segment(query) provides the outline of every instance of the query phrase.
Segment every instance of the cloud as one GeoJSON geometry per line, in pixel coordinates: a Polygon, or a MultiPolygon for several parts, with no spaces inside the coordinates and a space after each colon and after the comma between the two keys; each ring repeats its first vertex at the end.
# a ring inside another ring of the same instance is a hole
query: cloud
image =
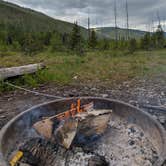
{"type": "MultiPolygon", "coordinates": [[[[114,26],[114,0],[7,0],[13,3],[19,4],[19,5],[37,10],[57,19],[61,19],[66,21],[73,22],[76,20],[83,26],[87,27],[87,22],[88,12],[91,19],[91,23],[93,27],[100,26],[114,26]]],[[[157,12],[159,12],[162,24],[166,24],[166,0],[128,0],[129,16],[129,23],[131,28],[146,30],[152,30],[152,22],[154,22],[155,27],[158,23],[157,12]],[[151,24],[151,29],[149,28],[151,24]]],[[[122,27],[126,27],[126,21],[125,4],[126,0],[117,0],[117,18],[118,26],[122,27]]]]}

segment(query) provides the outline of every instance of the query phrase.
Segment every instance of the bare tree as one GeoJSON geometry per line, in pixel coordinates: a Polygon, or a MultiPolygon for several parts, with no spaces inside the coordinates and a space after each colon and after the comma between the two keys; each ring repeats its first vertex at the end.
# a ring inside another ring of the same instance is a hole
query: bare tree
{"type": "Polygon", "coordinates": [[[157,11],[157,17],[159,25],[158,23],[158,25],[161,26],[161,23],[159,11],[157,11]]]}
{"type": "Polygon", "coordinates": [[[126,19],[127,23],[127,27],[126,36],[126,40],[129,40],[130,35],[129,28],[129,18],[128,5],[128,0],[126,0],[126,15],[127,21],[126,19]]]}
{"type": "Polygon", "coordinates": [[[91,31],[90,26],[90,22],[89,9],[88,11],[88,37],[90,42],[91,31]]]}
{"type": "Polygon", "coordinates": [[[118,38],[118,34],[117,21],[117,7],[116,0],[114,0],[114,10],[115,24],[115,33],[116,47],[117,47],[118,38]]]}

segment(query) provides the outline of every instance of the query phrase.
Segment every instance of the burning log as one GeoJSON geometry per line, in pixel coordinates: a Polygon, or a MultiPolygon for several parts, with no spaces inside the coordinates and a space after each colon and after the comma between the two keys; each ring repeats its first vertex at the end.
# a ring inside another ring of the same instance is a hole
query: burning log
{"type": "Polygon", "coordinates": [[[85,142],[85,143],[91,139],[102,134],[106,130],[108,122],[109,122],[111,113],[112,111],[109,110],[95,111],[96,110],[88,112],[85,113],[77,114],[75,118],[71,118],[65,121],[61,124],[59,128],[55,130],[54,135],[55,141],[67,149],[69,149],[74,139],[76,142],[81,144],[85,142]]]}
{"type": "Polygon", "coordinates": [[[72,144],[73,140],[75,137],[77,132],[78,122],[76,119],[71,118],[67,120],[62,123],[59,128],[55,130],[54,134],[54,138],[56,142],[61,145],[67,149],[69,149],[71,144],[72,144]]]}
{"type": "Polygon", "coordinates": [[[78,115],[81,119],[78,126],[77,132],[79,136],[78,139],[81,138],[81,142],[79,143],[88,142],[85,140],[90,140],[94,138],[92,137],[96,137],[99,136],[104,133],[107,128],[109,120],[110,120],[111,115],[112,111],[110,110],[103,110],[99,111],[95,110],[91,112],[83,115],[78,115]]]}
{"type": "Polygon", "coordinates": [[[41,135],[48,139],[51,139],[54,128],[54,124],[58,122],[56,121],[60,121],[68,119],[71,117],[74,117],[76,114],[88,111],[89,110],[90,112],[93,108],[93,103],[90,103],[86,105],[83,105],[81,108],[80,99],[79,101],[78,99],[76,107],[74,104],[71,104],[71,109],[67,111],[54,116],[48,118],[44,118],[44,120],[38,122],[33,125],[34,129],[41,135]]]}
{"type": "Polygon", "coordinates": [[[32,64],[24,66],[15,67],[7,68],[1,68],[0,71],[0,80],[8,79],[9,78],[19,76],[26,74],[32,74],[38,71],[39,70],[44,68],[45,66],[43,64],[39,63],[40,64],[32,64]]]}
{"type": "MultiPolygon", "coordinates": [[[[76,136],[76,135],[80,135],[84,140],[88,139],[91,137],[101,135],[106,130],[109,119],[110,121],[110,116],[112,112],[111,110],[93,110],[93,103],[88,104],[81,107],[80,102],[80,100],[77,101],[77,105],[75,108],[72,103],[71,108],[71,110],[65,112],[38,122],[35,124],[33,126],[39,134],[45,137],[45,138],[57,143],[67,149],[69,149],[72,143],[76,136]],[[56,121],[59,121],[59,125],[55,129],[54,124],[58,122],[56,121]]],[[[82,143],[81,140],[80,143],[82,143]]]]}

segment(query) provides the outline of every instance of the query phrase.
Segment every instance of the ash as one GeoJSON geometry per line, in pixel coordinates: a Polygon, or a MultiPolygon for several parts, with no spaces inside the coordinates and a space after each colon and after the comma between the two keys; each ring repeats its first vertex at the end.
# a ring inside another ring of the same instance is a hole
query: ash
{"type": "Polygon", "coordinates": [[[111,121],[110,119],[109,127],[107,131],[101,139],[101,140],[96,143],[94,147],[94,152],[99,154],[105,156],[106,160],[110,163],[111,166],[126,166],[130,165],[135,166],[152,166],[154,163],[158,158],[158,156],[156,150],[146,136],[145,136],[143,131],[137,126],[133,124],[129,124],[118,117],[114,116],[113,115],[111,121]]]}
{"type": "Polygon", "coordinates": [[[158,158],[158,155],[155,149],[142,130],[139,126],[133,124],[129,124],[125,121],[119,117],[113,114],[108,125],[108,127],[104,134],[99,137],[92,142],[88,142],[81,145],[76,139],[70,149],[68,150],[56,144],[54,144],[42,138],[34,138],[30,139],[18,148],[24,152],[24,156],[20,162],[22,163],[30,164],[27,166],[109,166],[107,165],[116,166],[126,166],[130,165],[135,166],[152,166],[158,158]]]}

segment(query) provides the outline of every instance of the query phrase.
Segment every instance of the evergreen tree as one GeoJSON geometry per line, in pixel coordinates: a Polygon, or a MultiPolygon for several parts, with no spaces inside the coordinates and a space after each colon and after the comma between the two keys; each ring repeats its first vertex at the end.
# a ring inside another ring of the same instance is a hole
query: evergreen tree
{"type": "Polygon", "coordinates": [[[81,36],[81,30],[77,23],[77,21],[74,25],[71,35],[70,45],[71,49],[75,51],[79,54],[82,55],[83,53],[83,40],[81,36]]]}
{"type": "Polygon", "coordinates": [[[43,34],[43,44],[47,46],[49,46],[51,41],[51,32],[47,32],[43,34]]]}
{"type": "Polygon", "coordinates": [[[95,30],[92,30],[89,43],[89,46],[94,49],[95,47],[96,49],[97,43],[97,38],[95,30]]]}
{"type": "Polygon", "coordinates": [[[71,49],[75,50],[76,49],[79,47],[81,39],[81,33],[80,28],[77,23],[78,22],[74,23],[74,25],[71,35],[71,49]]]}
{"type": "Polygon", "coordinates": [[[150,32],[147,32],[141,40],[140,46],[143,50],[144,49],[148,50],[150,48],[151,42],[151,37],[150,32]]]}
{"type": "Polygon", "coordinates": [[[156,33],[153,33],[151,36],[151,48],[154,48],[152,49],[156,48],[157,44],[156,43],[156,33]]]}
{"type": "Polygon", "coordinates": [[[165,43],[165,39],[164,32],[161,26],[162,25],[159,25],[157,30],[156,33],[156,44],[157,48],[163,48],[165,43]]]}

